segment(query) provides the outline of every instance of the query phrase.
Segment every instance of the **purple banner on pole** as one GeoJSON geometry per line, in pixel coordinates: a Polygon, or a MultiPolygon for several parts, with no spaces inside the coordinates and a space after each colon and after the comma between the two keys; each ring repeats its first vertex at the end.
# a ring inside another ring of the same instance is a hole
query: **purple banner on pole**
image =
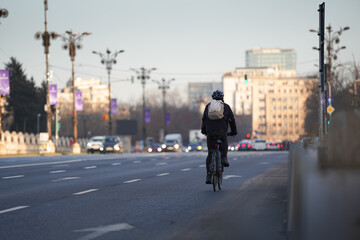
{"type": "Polygon", "coordinates": [[[58,103],[57,96],[57,85],[55,84],[49,84],[49,101],[50,105],[56,105],[58,103]]]}
{"type": "Polygon", "coordinates": [[[166,113],[166,120],[165,118],[166,122],[166,125],[170,125],[170,113],[166,113]]]}
{"type": "Polygon", "coordinates": [[[9,75],[9,71],[7,70],[0,70],[0,94],[3,95],[9,95],[10,93],[9,75]]]}
{"type": "Polygon", "coordinates": [[[146,123],[150,123],[150,109],[145,109],[145,114],[144,112],[145,116],[143,117],[145,117],[145,121],[146,123]]]}
{"type": "Polygon", "coordinates": [[[75,96],[75,110],[78,111],[83,111],[83,105],[82,92],[80,91],[76,91],[75,96]]]}
{"type": "Polygon", "coordinates": [[[117,99],[116,98],[112,98],[111,101],[111,114],[117,114],[117,99]]]}

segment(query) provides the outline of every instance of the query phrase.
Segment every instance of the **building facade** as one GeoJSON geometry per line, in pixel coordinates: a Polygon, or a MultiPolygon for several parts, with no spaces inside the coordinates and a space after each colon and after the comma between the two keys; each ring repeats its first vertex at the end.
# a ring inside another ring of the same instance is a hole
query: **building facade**
{"type": "Polygon", "coordinates": [[[277,67],[271,68],[238,68],[233,71],[225,72],[223,77],[224,101],[230,105],[236,115],[252,115],[252,136],[258,138],[263,138],[269,141],[296,140],[301,135],[305,133],[304,123],[306,115],[305,101],[316,89],[318,79],[314,78],[297,78],[294,72],[285,70],[281,70],[277,67]]]}
{"type": "Polygon", "coordinates": [[[248,50],[246,52],[246,68],[267,67],[277,67],[283,70],[291,70],[296,72],[296,52],[292,49],[269,48],[260,48],[256,49],[248,50]]]}

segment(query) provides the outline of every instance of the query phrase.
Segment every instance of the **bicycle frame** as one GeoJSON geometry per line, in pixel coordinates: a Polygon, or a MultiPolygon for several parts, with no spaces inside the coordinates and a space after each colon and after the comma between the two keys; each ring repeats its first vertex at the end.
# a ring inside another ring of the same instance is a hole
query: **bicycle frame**
{"type": "Polygon", "coordinates": [[[212,177],[213,190],[216,191],[216,185],[217,185],[219,190],[221,190],[223,168],[221,160],[221,153],[220,149],[222,141],[219,139],[217,139],[217,141],[215,144],[215,150],[213,150],[211,166],[210,164],[210,170],[212,177]]]}

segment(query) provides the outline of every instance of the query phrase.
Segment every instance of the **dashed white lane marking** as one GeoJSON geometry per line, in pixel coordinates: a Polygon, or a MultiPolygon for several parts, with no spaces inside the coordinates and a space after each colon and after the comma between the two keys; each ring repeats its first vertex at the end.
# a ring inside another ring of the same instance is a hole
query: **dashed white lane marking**
{"type": "Polygon", "coordinates": [[[93,169],[97,167],[95,166],[86,166],[88,167],[84,167],[84,169],[93,169]]]}
{"type": "Polygon", "coordinates": [[[207,166],[205,165],[199,165],[200,168],[205,167],[207,166]]]}
{"type": "Polygon", "coordinates": [[[53,174],[66,172],[66,170],[58,170],[54,171],[50,171],[49,173],[53,174]]]}
{"type": "Polygon", "coordinates": [[[89,240],[97,238],[101,236],[110,232],[120,231],[125,230],[130,230],[134,228],[134,227],[126,223],[119,223],[121,224],[116,224],[105,226],[103,226],[92,228],[78,230],[74,230],[74,232],[91,232],[91,233],[85,236],[78,239],[79,240],[89,240]]]}
{"type": "Polygon", "coordinates": [[[86,190],[81,192],[73,193],[73,195],[80,195],[92,192],[99,190],[97,189],[88,189],[90,190],[86,190]]]}
{"type": "Polygon", "coordinates": [[[185,169],[181,169],[181,171],[190,171],[192,169],[190,168],[183,168],[185,169]]]}
{"type": "Polygon", "coordinates": [[[266,165],[270,163],[266,162],[261,162],[258,164],[261,164],[266,165]]]}
{"type": "Polygon", "coordinates": [[[170,175],[170,173],[162,173],[160,174],[155,175],[159,177],[163,176],[170,175]]]}
{"type": "Polygon", "coordinates": [[[165,159],[170,159],[170,157],[165,157],[165,159]]]}
{"type": "Polygon", "coordinates": [[[222,179],[236,178],[243,177],[239,175],[226,175],[222,177],[224,178],[222,179]]]}
{"type": "Polygon", "coordinates": [[[8,208],[10,209],[1,210],[0,213],[1,214],[9,212],[18,210],[23,209],[28,207],[30,206],[17,206],[19,207],[8,208]]]}
{"type": "Polygon", "coordinates": [[[121,163],[113,163],[112,165],[114,166],[121,165],[121,163]]]}
{"type": "Polygon", "coordinates": [[[132,180],[125,181],[122,183],[132,183],[137,182],[142,180],[140,179],[134,179],[132,180]]]}
{"type": "Polygon", "coordinates": [[[159,163],[155,164],[159,166],[160,165],[167,165],[167,163],[163,162],[161,163],[159,163]]]}
{"type": "Polygon", "coordinates": [[[156,161],[158,159],[151,159],[151,161],[156,161]]]}
{"type": "Polygon", "coordinates": [[[69,180],[73,180],[81,178],[79,177],[64,177],[66,178],[61,178],[54,180],[51,181],[53,182],[64,181],[69,180]]]}
{"type": "Polygon", "coordinates": [[[141,163],[141,161],[139,160],[135,160],[137,161],[133,161],[133,163],[141,163]]]}
{"type": "Polygon", "coordinates": [[[2,177],[2,179],[8,179],[21,178],[25,176],[23,175],[15,175],[17,176],[12,176],[2,177]]]}
{"type": "Polygon", "coordinates": [[[234,158],[231,160],[238,160],[238,158],[234,158]]]}
{"type": "Polygon", "coordinates": [[[57,165],[51,167],[57,168],[55,167],[66,167],[70,165],[66,164],[60,164],[62,165],[57,165]]]}

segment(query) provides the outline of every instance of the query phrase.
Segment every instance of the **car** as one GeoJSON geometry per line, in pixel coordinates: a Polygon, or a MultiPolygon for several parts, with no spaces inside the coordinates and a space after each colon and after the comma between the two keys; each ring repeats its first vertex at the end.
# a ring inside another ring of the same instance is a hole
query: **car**
{"type": "Polygon", "coordinates": [[[123,153],[123,145],[119,137],[115,136],[106,136],[100,147],[100,153],[104,153],[103,154],[110,152],[115,153],[123,153]]]}
{"type": "Polygon", "coordinates": [[[196,151],[194,152],[201,151],[203,150],[203,148],[200,143],[194,142],[195,143],[190,143],[188,147],[186,148],[186,152],[191,152],[196,151]]]}
{"type": "Polygon", "coordinates": [[[266,141],[263,139],[255,139],[254,142],[253,146],[253,150],[259,151],[263,150],[266,150],[266,141]]]}
{"type": "Polygon", "coordinates": [[[237,151],[238,145],[236,142],[232,142],[228,144],[228,151],[237,151]]]}
{"type": "Polygon", "coordinates": [[[269,142],[268,142],[266,146],[268,147],[265,149],[272,151],[270,150],[274,150],[277,151],[282,150],[283,146],[283,144],[279,142],[271,141],[269,142]]]}
{"type": "Polygon", "coordinates": [[[87,144],[87,153],[91,153],[98,152],[100,151],[100,147],[105,138],[105,136],[95,136],[91,138],[87,144]]]}
{"type": "Polygon", "coordinates": [[[253,149],[253,144],[251,140],[249,139],[244,139],[240,141],[239,141],[237,146],[237,150],[240,151],[249,151],[253,149]]]}
{"type": "Polygon", "coordinates": [[[152,144],[150,145],[152,146],[147,147],[147,152],[152,153],[162,152],[162,148],[160,144],[154,143],[152,144]]]}
{"type": "Polygon", "coordinates": [[[163,151],[168,152],[182,152],[183,148],[181,147],[183,146],[182,141],[182,135],[178,133],[175,133],[171,134],[167,134],[164,139],[164,143],[162,145],[163,151]]]}

